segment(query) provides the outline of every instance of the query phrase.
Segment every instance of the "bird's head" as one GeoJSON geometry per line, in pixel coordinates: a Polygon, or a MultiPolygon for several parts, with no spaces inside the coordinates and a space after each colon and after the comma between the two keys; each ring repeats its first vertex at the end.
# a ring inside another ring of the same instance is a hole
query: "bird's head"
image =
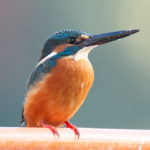
{"type": "MultiPolygon", "coordinates": [[[[81,55],[84,56],[84,53],[88,54],[90,50],[99,45],[109,42],[126,37],[139,31],[140,30],[137,29],[133,30],[125,30],[113,32],[106,33],[100,34],[89,34],[84,32],[73,30],[65,30],[58,32],[54,33],[53,35],[49,37],[43,46],[40,59],[41,60],[50,54],[60,54],[61,56],[65,56],[74,55],[78,53],[82,50],[82,51],[81,55]]],[[[78,55],[79,57],[81,56],[79,55],[78,55]]]]}

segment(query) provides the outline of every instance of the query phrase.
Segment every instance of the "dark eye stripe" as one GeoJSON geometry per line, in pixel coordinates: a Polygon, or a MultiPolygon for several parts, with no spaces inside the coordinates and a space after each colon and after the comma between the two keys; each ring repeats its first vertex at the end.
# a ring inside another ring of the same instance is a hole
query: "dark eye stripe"
{"type": "Polygon", "coordinates": [[[71,44],[75,44],[76,42],[76,38],[74,37],[69,37],[67,40],[67,42],[71,44]]]}

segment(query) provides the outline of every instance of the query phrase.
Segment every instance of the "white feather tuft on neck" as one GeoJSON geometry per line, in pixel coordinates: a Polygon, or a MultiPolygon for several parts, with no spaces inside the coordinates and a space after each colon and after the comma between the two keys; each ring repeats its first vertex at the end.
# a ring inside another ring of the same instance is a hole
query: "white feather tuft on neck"
{"type": "Polygon", "coordinates": [[[75,54],[74,53],[73,57],[75,60],[75,61],[79,60],[84,59],[88,60],[88,55],[91,50],[96,47],[98,46],[96,45],[93,46],[85,47],[80,50],[75,54]]]}

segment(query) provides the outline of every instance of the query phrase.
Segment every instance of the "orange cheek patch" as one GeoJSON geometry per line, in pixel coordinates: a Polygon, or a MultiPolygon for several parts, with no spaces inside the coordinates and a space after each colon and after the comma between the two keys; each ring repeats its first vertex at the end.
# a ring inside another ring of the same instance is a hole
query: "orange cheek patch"
{"type": "Polygon", "coordinates": [[[90,36],[86,35],[82,34],[82,35],[76,38],[76,42],[80,43],[81,42],[90,38],[88,37],[90,36]]]}
{"type": "Polygon", "coordinates": [[[71,44],[63,44],[58,46],[52,51],[59,53],[63,51],[64,51],[65,48],[73,45],[71,44]]]}
{"type": "Polygon", "coordinates": [[[86,35],[83,34],[79,37],[82,39],[86,40],[90,37],[87,35],[86,35]]]}

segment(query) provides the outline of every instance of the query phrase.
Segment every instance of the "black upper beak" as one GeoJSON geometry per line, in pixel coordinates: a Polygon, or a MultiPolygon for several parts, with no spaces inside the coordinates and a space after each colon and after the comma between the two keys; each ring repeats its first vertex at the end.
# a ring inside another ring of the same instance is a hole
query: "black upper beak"
{"type": "Polygon", "coordinates": [[[125,30],[113,32],[106,33],[100,34],[90,35],[89,39],[85,40],[82,44],[84,44],[82,45],[86,47],[94,45],[98,45],[110,42],[116,40],[120,39],[135,33],[140,31],[139,30],[139,29],[130,30],[132,29],[128,30],[125,30]]]}

